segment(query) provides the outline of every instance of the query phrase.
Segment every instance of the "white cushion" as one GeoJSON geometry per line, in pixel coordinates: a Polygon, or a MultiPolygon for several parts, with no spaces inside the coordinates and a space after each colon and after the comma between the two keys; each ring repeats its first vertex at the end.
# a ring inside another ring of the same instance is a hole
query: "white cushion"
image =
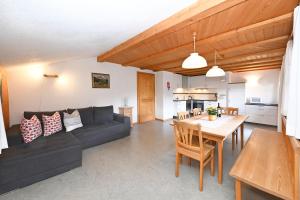
{"type": "Polygon", "coordinates": [[[83,127],[83,126],[80,115],[78,111],[79,110],[74,110],[73,113],[69,114],[65,112],[64,113],[64,120],[63,118],[65,129],[66,127],[66,132],[69,132],[78,128],[83,127]]]}

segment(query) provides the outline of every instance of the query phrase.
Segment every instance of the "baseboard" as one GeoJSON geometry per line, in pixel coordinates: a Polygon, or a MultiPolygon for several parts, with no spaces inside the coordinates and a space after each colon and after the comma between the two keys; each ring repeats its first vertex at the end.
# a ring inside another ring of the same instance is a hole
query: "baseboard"
{"type": "Polygon", "coordinates": [[[170,120],[174,119],[173,118],[165,119],[166,120],[159,118],[155,118],[155,120],[162,121],[162,122],[170,120]]]}

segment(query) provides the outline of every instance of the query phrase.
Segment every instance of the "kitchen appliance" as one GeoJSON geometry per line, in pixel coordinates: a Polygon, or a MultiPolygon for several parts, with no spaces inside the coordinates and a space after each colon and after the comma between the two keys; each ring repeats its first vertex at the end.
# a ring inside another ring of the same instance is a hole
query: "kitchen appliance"
{"type": "Polygon", "coordinates": [[[250,97],[250,103],[252,103],[257,104],[262,103],[262,99],[259,97],[250,97]]]}
{"type": "Polygon", "coordinates": [[[204,109],[204,101],[198,100],[189,100],[187,101],[186,102],[186,111],[190,111],[190,112],[195,108],[201,108],[202,112],[204,109]]]}

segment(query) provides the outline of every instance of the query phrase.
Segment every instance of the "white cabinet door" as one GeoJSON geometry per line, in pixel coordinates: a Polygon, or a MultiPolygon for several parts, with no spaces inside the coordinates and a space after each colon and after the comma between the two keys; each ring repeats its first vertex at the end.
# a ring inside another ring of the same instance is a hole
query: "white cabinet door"
{"type": "Polygon", "coordinates": [[[239,108],[239,113],[241,114],[245,114],[245,83],[239,83],[237,84],[228,84],[228,92],[227,101],[228,107],[235,107],[239,108]]]}
{"type": "Polygon", "coordinates": [[[245,121],[254,123],[265,124],[270,125],[277,126],[277,107],[275,106],[254,105],[253,105],[246,105],[245,108],[246,114],[249,116],[247,120],[245,121]]]}

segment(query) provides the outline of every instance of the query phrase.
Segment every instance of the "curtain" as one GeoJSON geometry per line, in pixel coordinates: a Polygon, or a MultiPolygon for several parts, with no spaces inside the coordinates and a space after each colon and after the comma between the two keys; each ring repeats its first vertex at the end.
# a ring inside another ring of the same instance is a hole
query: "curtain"
{"type": "Polygon", "coordinates": [[[283,61],[281,72],[281,84],[282,82],[281,89],[281,97],[282,95],[281,102],[281,114],[285,116],[287,116],[288,108],[288,92],[290,83],[290,71],[292,58],[293,42],[291,39],[287,44],[287,47],[283,61]]]}
{"type": "Polygon", "coordinates": [[[295,136],[296,138],[300,139],[300,55],[300,25],[299,6],[297,6],[294,11],[293,32],[293,47],[291,53],[292,53],[291,60],[290,58],[291,63],[289,67],[289,81],[288,85],[286,85],[288,91],[287,92],[287,104],[285,105],[288,105],[287,110],[287,119],[286,130],[287,134],[291,136],[295,136]]]}
{"type": "Polygon", "coordinates": [[[2,150],[3,149],[8,148],[8,146],[7,141],[5,128],[4,123],[3,117],[2,106],[2,102],[0,98],[0,155],[2,150]]]}
{"type": "Polygon", "coordinates": [[[285,57],[284,55],[283,60],[279,76],[278,90],[278,94],[277,98],[278,102],[278,108],[277,125],[277,131],[280,132],[281,132],[282,128],[281,116],[282,114],[282,97],[283,99],[282,95],[283,85],[284,67],[284,63],[285,57]]]}

